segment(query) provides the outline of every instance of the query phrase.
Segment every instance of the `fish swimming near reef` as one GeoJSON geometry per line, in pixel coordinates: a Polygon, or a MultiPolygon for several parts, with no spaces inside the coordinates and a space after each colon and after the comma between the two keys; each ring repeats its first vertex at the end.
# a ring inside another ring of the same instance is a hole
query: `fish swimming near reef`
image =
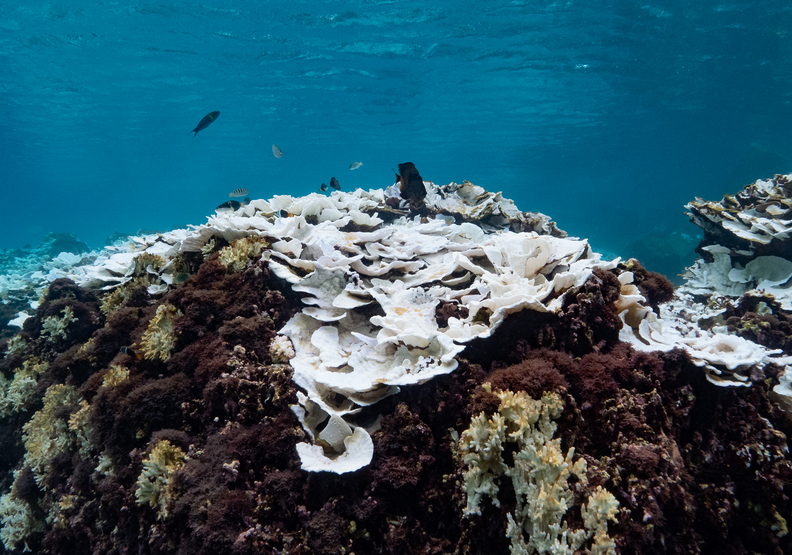
{"type": "Polygon", "coordinates": [[[230,193],[229,192],[229,197],[240,197],[248,195],[249,191],[245,188],[238,188],[230,193]]]}
{"type": "Polygon", "coordinates": [[[273,144],[272,147],[272,151],[274,156],[279,159],[283,157],[283,153],[282,151],[277,145],[273,144]]]}
{"type": "Polygon", "coordinates": [[[413,163],[407,162],[408,163],[398,164],[399,169],[399,173],[396,177],[398,182],[400,182],[400,197],[410,202],[410,207],[414,210],[419,210],[424,207],[424,199],[427,193],[421,176],[413,163]]]}
{"type": "Polygon", "coordinates": [[[364,164],[361,162],[354,162],[350,164],[349,169],[351,170],[355,170],[361,167],[364,164]]]}
{"type": "Polygon", "coordinates": [[[279,212],[279,216],[282,218],[293,217],[293,214],[284,209],[281,209],[279,212]]]}
{"type": "Polygon", "coordinates": [[[125,347],[121,347],[120,352],[125,354],[135,359],[140,360],[142,359],[142,356],[134,351],[129,347],[123,346],[125,347]]]}
{"type": "Polygon", "coordinates": [[[336,190],[340,190],[341,189],[340,185],[338,181],[335,177],[332,177],[330,183],[330,187],[336,190]]]}
{"type": "Polygon", "coordinates": [[[247,197],[241,202],[232,200],[221,204],[215,210],[217,214],[235,211],[242,207],[247,205],[251,200],[247,197]]]}
{"type": "Polygon", "coordinates": [[[220,113],[219,111],[213,111],[208,114],[202,118],[194,130],[191,131],[195,137],[199,131],[203,130],[216,120],[220,113]]]}
{"type": "Polygon", "coordinates": [[[319,188],[321,192],[325,192],[328,190],[328,186],[326,183],[322,183],[319,188]]]}

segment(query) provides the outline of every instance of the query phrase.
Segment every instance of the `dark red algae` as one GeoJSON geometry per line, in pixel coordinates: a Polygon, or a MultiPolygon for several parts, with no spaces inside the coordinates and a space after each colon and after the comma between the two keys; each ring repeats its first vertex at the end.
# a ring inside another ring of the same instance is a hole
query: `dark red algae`
{"type": "MultiPolygon", "coordinates": [[[[518,501],[508,478],[498,479],[497,505],[485,497],[479,514],[466,515],[465,462],[457,441],[474,417],[499,411],[498,390],[521,392],[536,400],[551,391],[564,401],[555,433],[563,453],[574,447],[574,458],[586,460],[586,480],[572,481],[572,505],[563,520],[574,530],[584,526],[581,505],[600,485],[614,496],[619,508],[606,530],[620,554],[691,553],[791,553],[792,542],[786,526],[792,516],[792,462],[786,445],[791,426],[769,398],[773,377],[759,376],[749,388],[720,388],[709,383],[683,352],[639,353],[617,339],[621,323],[614,306],[620,287],[614,273],[599,270],[574,294],[570,294],[558,314],[524,311],[507,319],[489,341],[475,341],[462,353],[457,370],[380,401],[380,429],[373,434],[374,456],[370,465],[345,475],[303,472],[294,444],[308,439],[290,406],[297,401],[291,366],[272,361],[269,346],[276,333],[299,308],[299,302],[262,260],[238,273],[228,273],[214,255],[202,263],[196,274],[157,300],[138,290],[107,317],[99,309],[99,298],[65,279],[56,281],[21,334],[25,346],[15,345],[0,364],[6,382],[25,364],[44,363],[26,410],[9,411],[0,422],[2,490],[27,507],[31,521],[14,523],[24,539],[16,547],[49,554],[365,554],[510,554],[507,519],[518,501]],[[32,454],[20,431],[37,411],[46,409],[45,391],[51,386],[71,388],[79,394],[52,413],[52,430],[72,430],[71,439],[59,446],[42,480],[31,472],[32,454]],[[119,348],[139,344],[160,307],[170,305],[178,337],[167,359],[128,357],[119,348]],[[40,333],[45,317],[61,317],[68,306],[79,323],[54,339],[40,333]],[[163,487],[143,503],[138,488],[147,475],[163,487]]],[[[728,324],[787,349],[789,323],[780,319],[763,327],[754,306],[740,304],[728,324]]],[[[635,281],[658,303],[667,296],[667,283],[634,265],[635,281]]],[[[441,306],[436,313],[439,323],[459,314],[454,306],[441,306]]],[[[7,530],[12,520],[0,504],[7,530]]],[[[510,465],[517,453],[503,452],[510,465]]]]}

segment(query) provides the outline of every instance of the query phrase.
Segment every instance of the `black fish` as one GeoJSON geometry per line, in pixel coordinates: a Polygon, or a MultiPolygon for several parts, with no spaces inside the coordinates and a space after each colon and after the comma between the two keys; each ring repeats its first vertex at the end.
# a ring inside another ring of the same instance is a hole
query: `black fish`
{"type": "Polygon", "coordinates": [[[233,211],[237,210],[243,206],[247,206],[250,202],[249,196],[245,198],[242,202],[232,200],[225,202],[218,206],[215,210],[217,213],[233,211]]]}
{"type": "Polygon", "coordinates": [[[341,190],[340,185],[338,181],[335,177],[332,177],[330,183],[330,187],[331,187],[336,190],[341,190]]]}
{"type": "Polygon", "coordinates": [[[328,187],[326,183],[322,183],[320,187],[320,191],[325,192],[328,190],[328,187]]]}
{"type": "Polygon", "coordinates": [[[222,212],[235,211],[242,207],[242,203],[232,200],[223,203],[214,210],[219,213],[222,212]]]}
{"type": "Polygon", "coordinates": [[[279,212],[279,216],[282,218],[292,217],[294,215],[293,214],[284,209],[281,209],[279,212]]]}
{"type": "Polygon", "coordinates": [[[400,194],[401,198],[408,200],[412,209],[417,210],[421,209],[424,205],[423,199],[425,198],[427,193],[421,176],[413,163],[408,162],[399,165],[399,174],[398,178],[401,184],[400,189],[400,194]]]}
{"type": "Polygon", "coordinates": [[[190,131],[193,132],[195,137],[199,131],[203,130],[216,120],[219,115],[220,111],[213,111],[202,118],[194,130],[190,131]]]}
{"type": "Polygon", "coordinates": [[[138,360],[142,359],[141,355],[133,351],[131,348],[127,347],[121,347],[120,352],[138,360]]]}

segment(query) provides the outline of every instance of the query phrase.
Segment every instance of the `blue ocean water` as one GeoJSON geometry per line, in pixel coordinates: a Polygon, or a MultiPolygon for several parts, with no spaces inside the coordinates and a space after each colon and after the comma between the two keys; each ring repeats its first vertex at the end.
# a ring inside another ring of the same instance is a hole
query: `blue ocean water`
{"type": "Polygon", "coordinates": [[[0,3],[0,184],[0,249],[38,243],[47,232],[70,232],[97,248],[114,232],[129,233],[202,223],[235,187],[247,187],[253,197],[308,194],[335,175],[344,189],[384,187],[393,182],[391,169],[401,162],[413,161],[424,178],[441,184],[466,179],[514,199],[522,210],[545,212],[571,234],[589,238],[596,250],[644,259],[653,268],[672,274],[693,258],[697,229],[685,220],[683,204],[697,196],[716,200],[755,179],[792,171],[792,5],[779,1],[725,2],[652,1],[648,2],[433,1],[143,2],[45,2],[16,0],[0,3]],[[219,119],[193,138],[189,132],[204,115],[219,109],[219,119]],[[285,152],[280,160],[271,155],[273,142],[285,152]],[[347,169],[354,160],[364,163],[357,171],[347,169]]]}

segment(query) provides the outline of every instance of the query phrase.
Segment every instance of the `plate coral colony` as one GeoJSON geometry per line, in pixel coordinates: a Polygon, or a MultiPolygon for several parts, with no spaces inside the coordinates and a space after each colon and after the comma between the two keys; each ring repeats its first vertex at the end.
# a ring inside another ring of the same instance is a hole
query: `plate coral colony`
{"type": "Polygon", "coordinates": [[[788,176],[757,182],[718,203],[696,200],[688,205],[693,221],[705,230],[698,260],[675,293],[669,281],[632,260],[603,260],[584,240],[568,237],[545,215],[520,211],[512,201],[468,182],[439,186],[422,179],[412,164],[401,164],[398,183],[385,189],[254,200],[186,229],[128,239],[86,259],[61,255],[25,275],[3,276],[5,304],[25,303],[12,320],[22,331],[4,341],[0,394],[3,475],[0,537],[6,549],[62,553],[599,553],[790,553],[791,467],[787,443],[792,406],[790,261],[792,193],[788,176]]]}

